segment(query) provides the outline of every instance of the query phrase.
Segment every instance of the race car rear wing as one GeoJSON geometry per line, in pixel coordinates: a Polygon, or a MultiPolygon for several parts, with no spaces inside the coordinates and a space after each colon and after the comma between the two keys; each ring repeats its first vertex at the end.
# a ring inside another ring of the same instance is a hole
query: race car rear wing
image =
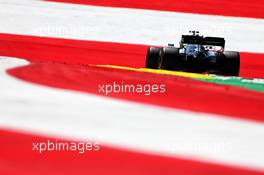
{"type": "Polygon", "coordinates": [[[203,37],[202,37],[198,35],[182,35],[182,37],[180,43],[183,44],[203,44],[203,37]]]}
{"type": "Polygon", "coordinates": [[[204,40],[204,45],[209,45],[218,46],[222,46],[224,49],[225,45],[225,39],[224,38],[214,37],[205,37],[204,40]]]}
{"type": "Polygon", "coordinates": [[[198,44],[207,45],[220,46],[224,48],[225,46],[225,40],[224,38],[214,37],[205,37],[197,35],[182,35],[182,40],[181,38],[180,44],[198,44]]]}

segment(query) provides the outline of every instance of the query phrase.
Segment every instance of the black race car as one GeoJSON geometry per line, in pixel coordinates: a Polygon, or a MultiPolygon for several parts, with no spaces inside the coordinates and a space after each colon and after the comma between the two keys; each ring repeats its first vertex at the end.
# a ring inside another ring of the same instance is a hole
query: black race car
{"type": "Polygon", "coordinates": [[[198,31],[189,31],[193,34],[189,35],[182,35],[179,48],[175,47],[174,44],[168,44],[168,46],[162,47],[149,47],[147,52],[145,68],[171,70],[198,73],[203,73],[218,74],[232,76],[239,76],[240,62],[240,56],[239,52],[229,51],[224,51],[225,43],[225,39],[217,37],[208,37],[200,36],[198,31]]]}

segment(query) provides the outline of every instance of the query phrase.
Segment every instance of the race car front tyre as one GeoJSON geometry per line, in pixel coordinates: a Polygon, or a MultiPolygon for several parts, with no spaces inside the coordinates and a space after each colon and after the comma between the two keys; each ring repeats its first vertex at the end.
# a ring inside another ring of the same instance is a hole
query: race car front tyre
{"type": "Polygon", "coordinates": [[[179,70],[181,69],[181,65],[180,58],[179,49],[174,47],[164,47],[161,51],[160,63],[160,67],[161,69],[170,70],[179,70]]]}
{"type": "Polygon", "coordinates": [[[159,62],[160,52],[161,49],[159,48],[152,47],[148,48],[148,49],[146,57],[146,62],[145,67],[147,68],[154,69],[158,69],[159,62]]]}
{"type": "Polygon", "coordinates": [[[225,51],[224,54],[225,58],[222,68],[223,68],[223,72],[225,75],[232,76],[239,76],[240,62],[240,56],[239,52],[229,51],[225,51]]]}

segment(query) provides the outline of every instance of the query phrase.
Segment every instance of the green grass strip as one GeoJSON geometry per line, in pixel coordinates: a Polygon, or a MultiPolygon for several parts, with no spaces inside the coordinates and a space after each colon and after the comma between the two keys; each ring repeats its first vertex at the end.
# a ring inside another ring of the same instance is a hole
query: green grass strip
{"type": "Polygon", "coordinates": [[[228,77],[213,75],[209,75],[213,78],[209,79],[202,79],[198,78],[198,80],[208,82],[219,84],[235,86],[237,86],[253,90],[261,92],[264,92],[264,79],[249,79],[237,77],[228,77]]]}

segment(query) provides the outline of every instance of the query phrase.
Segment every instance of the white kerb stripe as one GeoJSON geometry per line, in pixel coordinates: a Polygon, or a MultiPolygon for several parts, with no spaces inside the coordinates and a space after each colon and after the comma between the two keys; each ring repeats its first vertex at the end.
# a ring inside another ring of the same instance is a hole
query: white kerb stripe
{"type": "Polygon", "coordinates": [[[21,0],[3,1],[0,1],[1,10],[0,13],[0,32],[5,33],[10,33],[28,35],[56,37],[76,39],[102,41],[108,41],[126,43],[135,43],[153,45],[164,45],[168,43],[178,43],[182,34],[186,34],[189,30],[200,30],[201,34],[212,36],[226,37],[226,50],[232,50],[254,52],[259,52],[263,53],[264,43],[264,20],[258,19],[204,15],[189,14],[183,13],[155,11],[138,9],[114,8],[78,5],[48,2],[35,0],[21,0]]]}

